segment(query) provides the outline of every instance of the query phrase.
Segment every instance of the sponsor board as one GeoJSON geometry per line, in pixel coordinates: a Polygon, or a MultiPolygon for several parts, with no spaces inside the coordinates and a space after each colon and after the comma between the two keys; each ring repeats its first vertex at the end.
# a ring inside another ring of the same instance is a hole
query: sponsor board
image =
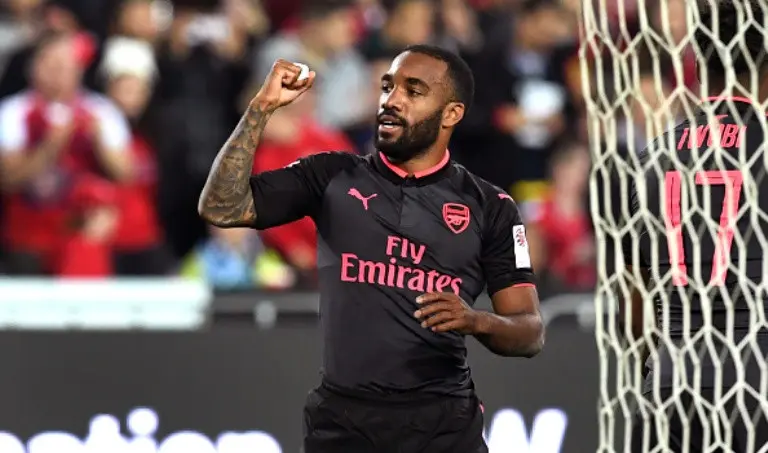
{"type": "MultiPolygon", "coordinates": [[[[109,453],[253,453],[299,453],[301,445],[302,411],[308,391],[320,383],[321,335],[317,327],[301,325],[268,329],[238,328],[191,333],[155,332],[0,332],[0,453],[101,453],[99,445],[107,446],[109,453]]],[[[546,350],[534,359],[512,359],[493,356],[471,339],[467,341],[473,378],[486,410],[486,438],[492,453],[542,453],[595,451],[597,446],[597,419],[596,406],[599,374],[593,334],[559,322],[549,326],[546,350]]]]}
{"type": "MultiPolygon", "coordinates": [[[[124,427],[114,415],[98,414],[90,420],[88,432],[84,439],[78,438],[75,434],[62,431],[46,431],[32,435],[26,443],[10,432],[0,432],[0,452],[5,453],[283,453],[283,449],[275,437],[263,431],[227,432],[221,433],[215,441],[200,432],[186,431],[171,433],[159,440],[156,436],[160,420],[159,416],[152,408],[135,408],[127,415],[124,427]]],[[[523,413],[511,408],[505,408],[495,413],[485,434],[491,453],[560,453],[567,426],[567,415],[562,410],[553,408],[542,410],[535,417],[530,430],[526,428],[523,413]]]]}

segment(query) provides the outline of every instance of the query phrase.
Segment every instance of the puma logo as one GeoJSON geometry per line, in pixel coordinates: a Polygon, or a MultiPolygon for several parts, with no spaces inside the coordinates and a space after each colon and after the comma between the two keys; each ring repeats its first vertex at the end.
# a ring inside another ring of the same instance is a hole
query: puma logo
{"type": "Polygon", "coordinates": [[[377,194],[375,193],[367,197],[365,197],[360,193],[358,189],[354,188],[352,188],[348,191],[348,195],[352,195],[351,196],[356,198],[362,202],[365,211],[369,210],[368,209],[368,201],[373,198],[377,197],[377,194]]]}
{"type": "Polygon", "coordinates": [[[498,195],[499,199],[507,199],[511,201],[514,201],[512,197],[509,195],[505,193],[499,193],[498,195]]]}

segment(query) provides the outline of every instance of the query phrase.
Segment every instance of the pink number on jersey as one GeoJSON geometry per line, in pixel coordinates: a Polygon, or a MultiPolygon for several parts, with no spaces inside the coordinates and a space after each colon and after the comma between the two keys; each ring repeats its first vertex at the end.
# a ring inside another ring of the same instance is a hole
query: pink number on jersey
{"type": "MultiPolygon", "coordinates": [[[[695,183],[701,185],[716,185],[723,184],[725,188],[723,203],[712,265],[711,283],[721,285],[725,283],[734,233],[735,219],[737,215],[743,180],[743,174],[736,170],[712,170],[695,172],[695,183]]],[[[673,283],[677,286],[687,286],[687,268],[685,262],[685,254],[682,240],[681,197],[681,173],[677,171],[666,172],[665,182],[666,202],[666,216],[665,223],[666,227],[670,262],[673,274],[673,283]]]]}
{"type": "Polygon", "coordinates": [[[734,224],[737,215],[743,180],[743,174],[737,170],[722,171],[715,170],[696,172],[696,184],[707,185],[723,184],[725,188],[722,211],[721,212],[714,258],[711,280],[716,284],[720,285],[724,284],[730,259],[730,254],[734,233],[734,224]]]}
{"type": "Polygon", "coordinates": [[[668,249],[670,264],[672,271],[672,278],[674,286],[685,286],[687,283],[687,268],[685,262],[685,255],[682,237],[681,214],[681,174],[677,171],[666,172],[665,184],[666,198],[666,212],[665,223],[667,234],[668,249]]]}

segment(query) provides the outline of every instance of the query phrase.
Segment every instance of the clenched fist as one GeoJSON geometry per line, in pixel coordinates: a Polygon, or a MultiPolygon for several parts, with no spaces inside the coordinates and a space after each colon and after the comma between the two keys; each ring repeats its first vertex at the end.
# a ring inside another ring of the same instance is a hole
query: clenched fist
{"type": "Polygon", "coordinates": [[[311,87],[315,79],[316,75],[314,71],[309,71],[309,76],[305,79],[299,81],[299,76],[301,72],[301,68],[294,64],[285,60],[279,59],[274,64],[264,83],[251,102],[251,107],[256,108],[264,112],[272,112],[278,108],[286,105],[292,102],[311,87]]]}

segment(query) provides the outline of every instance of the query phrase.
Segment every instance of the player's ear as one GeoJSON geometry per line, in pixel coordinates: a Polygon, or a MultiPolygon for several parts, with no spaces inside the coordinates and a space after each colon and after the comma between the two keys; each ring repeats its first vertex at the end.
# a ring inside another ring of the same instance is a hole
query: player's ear
{"type": "Polygon", "coordinates": [[[465,107],[463,103],[457,102],[449,102],[445,108],[443,112],[443,118],[442,125],[445,127],[453,127],[457,125],[462,119],[465,111],[465,107]]]}

